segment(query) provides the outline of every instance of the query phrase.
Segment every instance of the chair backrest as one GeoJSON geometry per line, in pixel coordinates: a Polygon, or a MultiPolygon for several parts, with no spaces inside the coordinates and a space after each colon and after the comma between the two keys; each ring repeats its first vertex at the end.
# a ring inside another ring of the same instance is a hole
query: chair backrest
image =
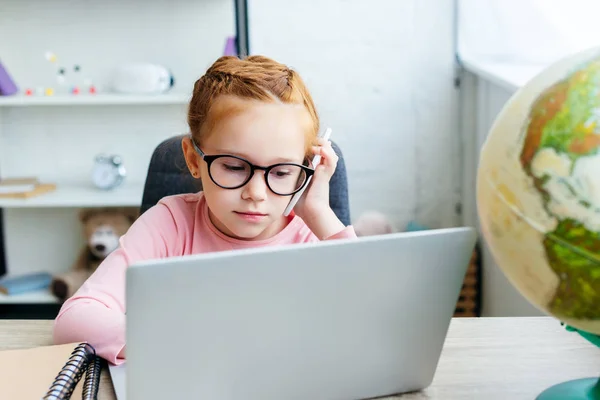
{"type": "MultiPolygon", "coordinates": [[[[187,193],[194,193],[202,190],[201,181],[191,176],[185,162],[181,142],[184,134],[166,139],[157,146],[152,155],[149,165],[140,210],[140,215],[153,206],[163,197],[171,195],[187,193]]],[[[338,146],[332,142],[332,146],[339,158],[336,170],[330,181],[330,206],[342,223],[349,226],[351,221],[348,196],[348,183],[346,169],[342,153],[338,146]]]]}

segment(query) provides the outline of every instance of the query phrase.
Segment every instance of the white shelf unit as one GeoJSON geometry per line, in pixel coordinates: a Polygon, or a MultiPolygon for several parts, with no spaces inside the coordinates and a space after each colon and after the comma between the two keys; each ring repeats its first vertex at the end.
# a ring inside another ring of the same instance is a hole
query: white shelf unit
{"type": "Polygon", "coordinates": [[[143,192],[143,184],[139,183],[131,183],[127,182],[122,186],[106,191],[95,188],[94,186],[81,184],[62,184],[58,183],[56,190],[37,196],[25,199],[7,198],[0,198],[0,208],[28,208],[87,207],[138,207],[141,203],[143,192]]]}
{"type": "MultiPolygon", "coordinates": [[[[57,184],[55,191],[27,199],[0,198],[0,207],[3,211],[4,245],[8,275],[13,276],[42,270],[54,273],[68,272],[84,244],[79,213],[82,208],[119,206],[140,207],[149,160],[156,146],[165,139],[187,132],[186,113],[194,83],[223,51],[227,37],[235,35],[235,6],[232,0],[167,2],[150,0],[143,3],[144,13],[139,13],[139,3],[108,0],[100,3],[38,0],[0,0],[0,37],[12,40],[0,40],[0,60],[20,89],[17,95],[0,97],[0,178],[37,177],[41,182],[57,184]],[[106,83],[113,69],[127,62],[148,62],[167,66],[175,76],[175,86],[169,93],[155,95],[127,95],[108,92],[106,83]],[[111,191],[100,191],[91,184],[91,170],[94,158],[98,153],[119,154],[125,162],[127,177],[121,186],[111,191]],[[73,65],[80,65],[80,79],[91,79],[98,93],[69,94],[57,87],[57,70],[65,67],[67,85],[76,84],[73,65]],[[24,95],[25,88],[54,87],[55,95],[24,95]],[[48,50],[57,55],[56,63],[49,62],[44,56],[48,50]]],[[[47,289],[14,296],[0,296],[0,304],[45,304],[57,302],[47,289]]]]}
{"type": "Polygon", "coordinates": [[[49,96],[39,95],[26,95],[18,94],[11,96],[0,97],[0,107],[16,107],[39,106],[81,106],[85,105],[90,106],[113,105],[168,105],[187,104],[191,98],[191,94],[186,94],[170,93],[151,95],[136,95],[106,93],[94,95],[71,95],[65,94],[49,96]]]}

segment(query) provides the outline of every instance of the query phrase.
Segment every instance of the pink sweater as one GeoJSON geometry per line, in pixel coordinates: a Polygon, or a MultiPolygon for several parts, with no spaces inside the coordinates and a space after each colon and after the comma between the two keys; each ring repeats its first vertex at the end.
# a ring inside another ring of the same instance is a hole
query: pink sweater
{"type": "MultiPolygon", "coordinates": [[[[113,364],[121,364],[125,360],[118,355],[125,347],[125,270],[131,264],[143,260],[245,248],[297,243],[314,242],[319,240],[310,230],[299,216],[290,215],[288,224],[280,233],[269,239],[257,241],[243,241],[226,236],[216,229],[208,217],[208,209],[202,193],[194,194],[176,195],[165,198],[138,218],[125,235],[120,238],[120,246],[106,258],[93,274],[72,297],[65,301],[54,323],[54,342],[58,344],[82,341],[87,341],[95,347],[97,354],[113,364]]],[[[349,226],[326,240],[356,237],[353,227],[349,226]]]]}

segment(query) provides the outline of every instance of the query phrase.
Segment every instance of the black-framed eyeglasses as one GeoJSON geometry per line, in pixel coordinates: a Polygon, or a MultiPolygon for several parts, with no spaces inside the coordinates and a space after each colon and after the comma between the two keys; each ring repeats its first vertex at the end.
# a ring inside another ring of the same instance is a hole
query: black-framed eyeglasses
{"type": "Polygon", "coordinates": [[[301,190],[308,180],[308,178],[314,174],[314,170],[306,166],[294,163],[279,163],[268,166],[261,166],[255,165],[243,158],[237,156],[225,154],[215,155],[207,155],[200,149],[191,137],[191,141],[196,151],[207,164],[209,175],[212,181],[218,186],[225,189],[237,189],[247,184],[252,178],[256,170],[264,171],[264,176],[267,187],[275,194],[283,196],[287,196],[292,195],[301,190]]]}

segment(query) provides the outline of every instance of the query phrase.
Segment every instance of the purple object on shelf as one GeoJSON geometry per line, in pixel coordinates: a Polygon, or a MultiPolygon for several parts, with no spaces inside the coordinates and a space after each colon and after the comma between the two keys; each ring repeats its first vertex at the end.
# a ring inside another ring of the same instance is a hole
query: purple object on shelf
{"type": "Polygon", "coordinates": [[[235,37],[232,36],[227,38],[223,56],[224,55],[227,56],[237,56],[237,52],[235,40],[235,37]]]}
{"type": "Polygon", "coordinates": [[[0,61],[0,95],[4,96],[11,95],[17,93],[18,89],[16,85],[6,70],[0,61]]]}

